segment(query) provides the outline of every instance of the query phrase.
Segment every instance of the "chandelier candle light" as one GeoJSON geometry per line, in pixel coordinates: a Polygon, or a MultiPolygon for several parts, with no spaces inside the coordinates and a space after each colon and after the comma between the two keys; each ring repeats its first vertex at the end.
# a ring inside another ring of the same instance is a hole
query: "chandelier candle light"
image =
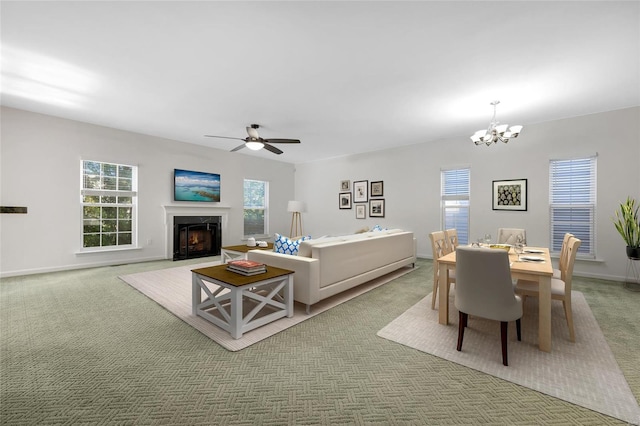
{"type": "Polygon", "coordinates": [[[479,130],[469,138],[477,145],[484,143],[488,146],[495,143],[499,140],[506,143],[512,138],[516,138],[522,130],[523,126],[519,125],[512,126],[507,132],[508,124],[504,124],[500,125],[496,118],[496,106],[501,102],[497,100],[490,103],[494,109],[493,117],[486,130],[479,130]]]}

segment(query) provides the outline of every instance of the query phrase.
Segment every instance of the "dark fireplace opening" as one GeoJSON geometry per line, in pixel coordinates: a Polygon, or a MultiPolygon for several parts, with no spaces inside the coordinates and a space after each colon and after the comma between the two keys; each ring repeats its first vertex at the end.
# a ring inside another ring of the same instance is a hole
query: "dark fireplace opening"
{"type": "Polygon", "coordinates": [[[221,255],[221,216],[174,216],[174,229],[173,260],[181,260],[201,257],[221,255]]]}

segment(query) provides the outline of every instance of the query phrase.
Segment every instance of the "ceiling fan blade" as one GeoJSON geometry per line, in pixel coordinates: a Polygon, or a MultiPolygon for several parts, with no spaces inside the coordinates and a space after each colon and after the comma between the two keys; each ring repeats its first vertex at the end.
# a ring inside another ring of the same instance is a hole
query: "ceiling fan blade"
{"type": "Polygon", "coordinates": [[[245,144],[242,144],[238,146],[231,150],[230,152],[234,152],[239,150],[245,147],[245,144]]]}
{"type": "Polygon", "coordinates": [[[279,154],[277,155],[284,153],[281,150],[267,143],[264,143],[264,149],[265,149],[275,154],[279,154]]]}
{"type": "Polygon", "coordinates": [[[207,135],[203,135],[206,137],[220,138],[229,139],[240,140],[244,141],[246,140],[242,138],[230,137],[221,136],[207,135]]]}
{"type": "Polygon", "coordinates": [[[265,142],[270,143],[301,143],[301,141],[297,139],[264,139],[265,142]]]}

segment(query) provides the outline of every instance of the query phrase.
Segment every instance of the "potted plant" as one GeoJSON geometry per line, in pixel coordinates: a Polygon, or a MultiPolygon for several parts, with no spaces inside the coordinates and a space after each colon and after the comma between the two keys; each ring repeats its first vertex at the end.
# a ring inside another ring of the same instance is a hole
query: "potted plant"
{"type": "Polygon", "coordinates": [[[626,248],[627,256],[632,259],[640,259],[640,221],[638,212],[639,208],[636,204],[636,200],[630,197],[628,197],[626,201],[620,204],[619,208],[615,213],[616,216],[614,222],[615,227],[622,237],[627,246],[626,248]]]}

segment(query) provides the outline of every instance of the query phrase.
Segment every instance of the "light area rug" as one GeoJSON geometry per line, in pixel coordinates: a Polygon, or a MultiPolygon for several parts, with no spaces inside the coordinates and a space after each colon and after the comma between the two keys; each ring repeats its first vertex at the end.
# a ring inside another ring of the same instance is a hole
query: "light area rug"
{"type": "Polygon", "coordinates": [[[502,361],[499,323],[470,316],[461,352],[457,352],[458,312],[454,304],[454,295],[450,300],[450,324],[446,326],[438,324],[438,309],[431,310],[431,294],[421,300],[377,333],[381,337],[546,394],[622,420],[632,424],[640,424],[640,408],[611,351],[601,330],[582,293],[573,291],[572,298],[576,337],[576,343],[570,343],[562,303],[552,302],[552,353],[547,353],[539,350],[537,345],[538,323],[538,303],[536,298],[527,298],[522,321],[522,341],[517,341],[514,322],[509,324],[508,358],[510,366],[503,366],[502,361]]]}
{"type": "MultiPolygon", "coordinates": [[[[411,267],[404,267],[378,278],[362,284],[352,289],[343,292],[312,305],[310,314],[306,314],[306,306],[299,303],[294,303],[294,315],[290,318],[282,318],[243,334],[240,339],[235,339],[227,332],[201,317],[192,315],[192,269],[218,265],[220,262],[205,263],[125,275],[119,278],[150,298],[185,322],[230,351],[238,351],[324,312],[336,306],[393,280],[416,269],[411,267]]],[[[209,288],[215,292],[216,285],[208,283],[209,288]]],[[[203,302],[206,296],[203,292],[203,302]]]]}

